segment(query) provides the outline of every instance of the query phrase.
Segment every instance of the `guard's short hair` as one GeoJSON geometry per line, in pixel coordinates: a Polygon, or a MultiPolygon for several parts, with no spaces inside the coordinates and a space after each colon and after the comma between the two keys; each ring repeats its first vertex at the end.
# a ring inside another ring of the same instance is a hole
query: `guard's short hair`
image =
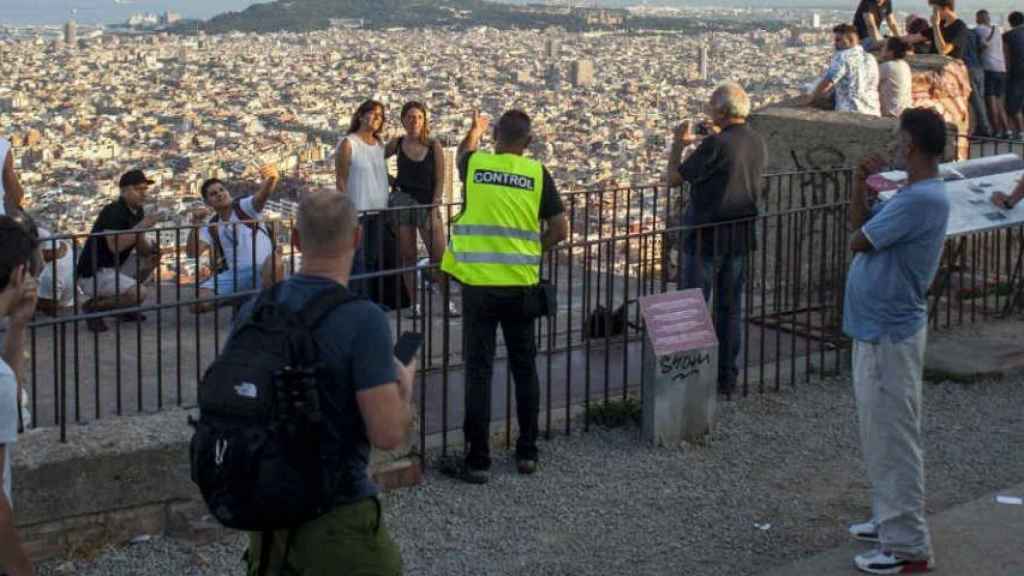
{"type": "Polygon", "coordinates": [[[531,136],[532,123],[530,117],[522,110],[515,109],[505,112],[500,118],[496,127],[496,139],[506,144],[523,146],[527,145],[531,136]]]}
{"type": "Polygon", "coordinates": [[[331,255],[340,253],[346,248],[352,248],[348,245],[358,224],[358,215],[354,205],[348,196],[333,189],[326,188],[310,190],[304,193],[298,208],[297,225],[303,252],[331,255]]]}
{"type": "Polygon", "coordinates": [[[0,216],[0,246],[4,246],[0,253],[0,291],[7,289],[15,269],[23,265],[31,265],[32,258],[37,252],[37,243],[25,226],[19,223],[9,216],[0,216]]]}
{"type": "Polygon", "coordinates": [[[906,54],[910,48],[909,44],[897,37],[889,37],[886,41],[886,46],[896,59],[904,59],[906,54]]]}
{"type": "Polygon", "coordinates": [[[940,114],[931,108],[918,107],[905,109],[900,116],[899,123],[900,130],[906,132],[915,146],[933,157],[941,157],[945,151],[947,138],[946,123],[940,114]]]}
{"type": "Polygon", "coordinates": [[[851,34],[856,35],[858,30],[851,24],[847,23],[842,23],[835,26],[832,30],[834,34],[838,34],[846,36],[851,34]]]}
{"type": "Polygon", "coordinates": [[[1018,11],[1014,11],[1009,14],[1008,19],[1009,24],[1014,27],[1019,26],[1024,23],[1024,14],[1018,11]]]}
{"type": "Polygon", "coordinates": [[[942,8],[947,8],[951,10],[955,10],[955,0],[928,0],[928,4],[931,6],[936,6],[942,8]]]}

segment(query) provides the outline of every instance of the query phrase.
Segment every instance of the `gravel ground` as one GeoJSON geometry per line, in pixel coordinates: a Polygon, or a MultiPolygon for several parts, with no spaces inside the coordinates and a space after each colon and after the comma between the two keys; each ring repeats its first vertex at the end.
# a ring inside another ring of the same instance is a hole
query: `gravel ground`
{"type": "MultiPolygon", "coordinates": [[[[718,431],[709,445],[656,450],[642,445],[636,429],[598,430],[542,443],[542,469],[536,477],[519,477],[507,459],[498,460],[489,486],[462,485],[429,471],[424,486],[390,493],[385,498],[389,527],[402,548],[408,575],[646,575],[685,574],[695,576],[754,574],[844,542],[846,523],[867,517],[868,497],[855,429],[853,400],[848,378],[836,378],[723,405],[718,431]]],[[[971,384],[927,384],[925,395],[929,513],[934,513],[1024,481],[1024,427],[1021,423],[1024,380],[971,384]]],[[[73,574],[83,576],[240,574],[241,538],[199,548],[159,538],[106,552],[92,561],[52,562],[40,568],[39,574],[73,574]]]]}

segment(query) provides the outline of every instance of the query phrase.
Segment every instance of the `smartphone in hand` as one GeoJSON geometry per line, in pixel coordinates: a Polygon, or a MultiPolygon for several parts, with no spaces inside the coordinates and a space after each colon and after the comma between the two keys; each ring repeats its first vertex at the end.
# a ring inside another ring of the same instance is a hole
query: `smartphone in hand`
{"type": "Polygon", "coordinates": [[[395,346],[394,354],[401,364],[408,365],[415,358],[423,344],[424,340],[424,334],[413,332],[405,332],[400,337],[395,346]]]}

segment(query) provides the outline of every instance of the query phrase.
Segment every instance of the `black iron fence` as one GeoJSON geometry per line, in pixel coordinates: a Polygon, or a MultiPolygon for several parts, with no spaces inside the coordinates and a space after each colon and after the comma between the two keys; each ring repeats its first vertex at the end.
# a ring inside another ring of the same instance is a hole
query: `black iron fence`
{"type": "MultiPolygon", "coordinates": [[[[849,169],[767,176],[759,215],[725,228],[683,226],[687,192],[655,186],[573,192],[563,196],[571,237],[546,255],[541,274],[558,286],[559,311],[537,323],[538,367],[542,385],[542,427],[550,436],[559,424],[568,432],[581,411],[585,428],[594,404],[640,395],[646,347],[637,299],[677,288],[682,267],[718,253],[725,239],[741,235],[758,249],[741,252],[744,279],[738,394],[760,393],[845,368],[849,349],[841,331],[842,298],[849,261],[847,207],[852,175],[849,169]],[[685,237],[698,249],[684,249],[685,237]]],[[[31,328],[27,392],[32,427],[57,425],[63,439],[71,425],[116,415],[156,412],[170,406],[193,406],[201,374],[223,344],[240,304],[258,292],[256,273],[244,264],[263,260],[268,249],[280,252],[284,270],[292,274],[301,267],[301,254],[292,247],[291,220],[267,221],[258,232],[241,223],[222,224],[226,236],[266,238],[232,250],[221,275],[216,258],[189,253],[189,239],[201,226],[164,226],[140,232],[46,238],[43,249],[71,257],[72,265],[109,238],[132,236],[160,260],[148,284],[144,257],[116,264],[102,276],[76,277],[58,257],[45,265],[56,281],[48,285],[55,316],[39,315],[31,328]],[[99,309],[92,300],[117,295],[116,309],[99,309]],[[219,289],[225,284],[239,285],[230,295],[219,289]],[[109,330],[99,332],[99,319],[109,330]]],[[[392,208],[377,214],[376,269],[353,279],[367,295],[386,307],[395,333],[412,330],[425,334],[418,385],[421,443],[436,435],[446,447],[449,433],[461,428],[463,409],[463,343],[458,286],[446,283],[429,255],[438,226],[444,230],[458,206],[392,208]]],[[[947,326],[989,318],[1007,308],[1021,275],[1023,230],[1013,228],[954,239],[933,292],[934,326],[947,326]]],[[[505,413],[505,427],[511,427],[513,408],[512,382],[500,340],[494,379],[496,414],[505,413]]]]}

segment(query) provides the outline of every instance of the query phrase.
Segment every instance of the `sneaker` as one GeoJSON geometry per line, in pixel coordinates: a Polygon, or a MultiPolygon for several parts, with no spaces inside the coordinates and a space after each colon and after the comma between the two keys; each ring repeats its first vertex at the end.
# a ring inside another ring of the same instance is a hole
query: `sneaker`
{"type": "Polygon", "coordinates": [[[933,563],[931,559],[908,560],[899,558],[893,553],[881,550],[875,550],[855,556],[854,561],[857,568],[866,573],[887,575],[892,574],[922,573],[929,572],[933,569],[933,563]]]}
{"type": "Polygon", "coordinates": [[[412,305],[406,313],[405,317],[409,319],[417,319],[422,316],[422,312],[421,305],[417,303],[412,305]]]}
{"type": "Polygon", "coordinates": [[[449,477],[457,479],[470,484],[480,485],[488,483],[490,478],[490,471],[486,469],[482,469],[470,467],[465,461],[460,458],[454,456],[450,456],[440,462],[440,469],[441,473],[449,477]]]}
{"type": "Polygon", "coordinates": [[[526,458],[522,459],[516,459],[517,472],[522,475],[531,475],[536,473],[538,469],[538,463],[536,459],[531,459],[526,458]]]}
{"type": "Polygon", "coordinates": [[[86,319],[86,323],[87,327],[90,331],[98,333],[105,332],[109,329],[103,318],[95,317],[86,319]]]}
{"type": "Polygon", "coordinates": [[[880,542],[878,531],[878,526],[872,521],[871,521],[850,525],[848,529],[851,536],[857,540],[876,543],[880,542]]]}

